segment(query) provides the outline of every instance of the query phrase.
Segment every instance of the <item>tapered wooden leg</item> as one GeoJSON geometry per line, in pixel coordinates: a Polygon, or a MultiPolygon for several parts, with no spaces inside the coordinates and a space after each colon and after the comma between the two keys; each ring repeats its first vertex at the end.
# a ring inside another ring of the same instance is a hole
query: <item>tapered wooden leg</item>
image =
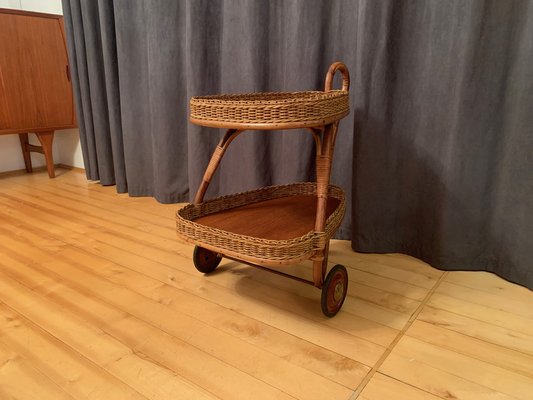
{"type": "Polygon", "coordinates": [[[47,166],[48,174],[50,178],[54,178],[55,174],[53,158],[52,151],[52,145],[53,141],[54,131],[48,131],[36,133],[38,139],[41,144],[43,154],[44,154],[47,166]]]}
{"type": "Polygon", "coordinates": [[[20,133],[19,136],[22,151],[25,165],[25,168],[28,173],[32,173],[32,165],[30,151],[28,147],[29,141],[28,137],[28,133],[20,133]]]}

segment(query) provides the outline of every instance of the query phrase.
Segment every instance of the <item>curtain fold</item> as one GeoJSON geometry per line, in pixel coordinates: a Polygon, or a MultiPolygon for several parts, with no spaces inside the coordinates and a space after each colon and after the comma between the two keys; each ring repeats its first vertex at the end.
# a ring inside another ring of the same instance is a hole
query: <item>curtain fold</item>
{"type": "MultiPolygon", "coordinates": [[[[351,115],[341,121],[331,181],[345,189],[349,200],[347,215],[337,237],[351,239],[354,250],[368,252],[400,252],[414,255],[439,268],[487,270],[533,288],[531,237],[533,230],[532,130],[533,7],[529,1],[437,1],[305,0],[256,2],[243,0],[180,1],[102,0],[95,2],[64,0],[63,5],[83,152],[88,178],[117,186],[117,190],[135,196],[152,196],[164,203],[186,201],[193,196],[222,131],[188,124],[188,100],[191,96],[227,92],[321,90],[328,65],[337,60],[347,63],[352,76],[351,115]]],[[[273,133],[251,132],[240,136],[230,148],[206,196],[210,197],[267,185],[314,179],[313,140],[305,131],[282,131],[273,133]]]]}
{"type": "Polygon", "coordinates": [[[530,213],[533,208],[532,116],[533,94],[531,66],[533,61],[532,35],[533,9],[530,2],[469,1],[431,2],[369,2],[365,2],[359,18],[355,116],[354,179],[352,222],[352,245],[356,250],[370,252],[400,252],[416,256],[439,268],[493,271],[510,280],[533,287],[531,238],[533,233],[533,220],[530,213]]]}

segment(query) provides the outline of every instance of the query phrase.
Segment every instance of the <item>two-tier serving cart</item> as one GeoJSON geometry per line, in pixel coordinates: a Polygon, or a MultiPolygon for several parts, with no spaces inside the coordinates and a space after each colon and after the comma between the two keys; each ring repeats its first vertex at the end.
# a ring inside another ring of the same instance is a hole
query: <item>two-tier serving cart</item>
{"type": "Polygon", "coordinates": [[[196,245],[193,254],[194,265],[200,272],[209,273],[217,267],[223,257],[238,261],[322,288],[321,304],[323,313],[330,318],[340,310],[347,292],[348,278],[346,268],[341,265],[334,266],[326,277],[329,246],[329,241],[341,223],[345,212],[345,196],[341,188],[329,184],[335,142],[339,120],[349,114],[349,71],[343,63],[338,62],[331,65],[326,76],[324,91],[291,92],[283,93],[260,93],[193,97],[190,102],[190,122],[203,126],[228,129],[213,153],[193,203],[177,211],[177,232],[179,237],[196,245]],[[260,188],[256,190],[205,200],[204,196],[211,180],[225,152],[232,141],[245,130],[272,130],[305,128],[312,133],[316,146],[316,181],[260,188]],[[268,268],[297,263],[305,260],[313,260],[313,281],[268,268]],[[332,90],[333,76],[337,70],[342,72],[342,90],[332,90]]]}

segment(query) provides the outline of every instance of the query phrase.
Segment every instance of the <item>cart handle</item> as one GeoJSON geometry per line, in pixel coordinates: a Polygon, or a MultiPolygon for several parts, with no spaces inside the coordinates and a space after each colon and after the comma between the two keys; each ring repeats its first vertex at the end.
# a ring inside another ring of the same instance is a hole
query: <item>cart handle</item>
{"type": "Polygon", "coordinates": [[[331,91],[332,89],[333,78],[337,70],[340,70],[342,74],[342,81],[343,79],[342,87],[341,91],[348,91],[350,84],[350,78],[348,69],[344,63],[340,62],[335,62],[330,66],[326,76],[325,83],[325,91],[331,91]]]}

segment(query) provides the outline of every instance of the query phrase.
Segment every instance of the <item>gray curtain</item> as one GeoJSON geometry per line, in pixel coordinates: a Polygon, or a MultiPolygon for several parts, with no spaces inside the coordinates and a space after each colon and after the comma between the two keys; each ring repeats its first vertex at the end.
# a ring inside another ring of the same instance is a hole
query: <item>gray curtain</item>
{"type": "MultiPolygon", "coordinates": [[[[337,59],[346,63],[352,73],[351,114],[341,122],[332,180],[346,190],[350,203],[338,237],[351,238],[354,250],[366,252],[400,252],[414,255],[439,268],[488,270],[532,288],[533,228],[532,128],[533,124],[533,3],[528,1],[462,1],[291,0],[100,1],[64,0],[63,4],[87,177],[136,196],[153,196],[162,202],[182,202],[193,196],[212,151],[223,132],[191,125],[187,120],[187,106],[190,96],[214,93],[321,89],[327,67],[337,59]]],[[[230,148],[206,196],[210,197],[272,184],[313,179],[313,142],[303,130],[272,133],[252,132],[240,136],[230,148]]]]}

